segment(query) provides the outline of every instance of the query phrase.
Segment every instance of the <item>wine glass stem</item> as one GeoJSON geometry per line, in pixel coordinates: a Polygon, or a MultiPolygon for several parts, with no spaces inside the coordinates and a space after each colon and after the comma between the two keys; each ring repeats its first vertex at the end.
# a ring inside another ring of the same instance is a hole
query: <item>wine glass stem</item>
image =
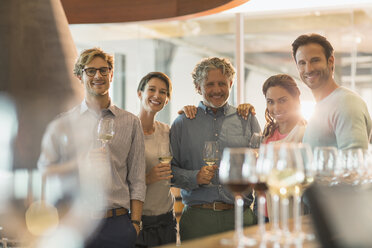
{"type": "Polygon", "coordinates": [[[294,212],[295,230],[297,232],[301,232],[301,194],[295,194],[294,199],[295,202],[294,207],[294,212]]]}
{"type": "Polygon", "coordinates": [[[264,192],[259,192],[258,195],[258,217],[259,231],[262,236],[265,232],[265,205],[266,201],[265,197],[264,192]]]}
{"type": "Polygon", "coordinates": [[[275,232],[278,232],[279,230],[279,196],[277,194],[273,194],[272,196],[272,200],[273,218],[272,230],[275,232]]]}
{"type": "Polygon", "coordinates": [[[243,237],[243,211],[244,201],[241,195],[236,195],[235,198],[235,229],[238,240],[240,240],[241,237],[243,237]]]}
{"type": "Polygon", "coordinates": [[[283,197],[281,200],[282,214],[282,227],[284,234],[288,234],[289,233],[288,224],[288,213],[289,199],[287,197],[283,197]]]}

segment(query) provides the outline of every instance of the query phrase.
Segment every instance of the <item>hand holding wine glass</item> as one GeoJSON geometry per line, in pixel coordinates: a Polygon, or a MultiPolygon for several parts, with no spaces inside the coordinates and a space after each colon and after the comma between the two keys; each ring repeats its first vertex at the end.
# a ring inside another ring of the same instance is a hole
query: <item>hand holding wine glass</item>
{"type": "Polygon", "coordinates": [[[216,164],[216,163],[219,159],[218,153],[219,153],[218,145],[217,141],[206,141],[204,145],[203,154],[203,159],[208,166],[211,166],[216,164]]]}
{"type": "Polygon", "coordinates": [[[159,164],[155,166],[154,171],[158,179],[160,178],[162,180],[166,180],[166,185],[171,185],[169,181],[173,176],[171,174],[171,167],[170,163],[173,157],[172,155],[171,148],[169,142],[161,142],[158,144],[158,148],[159,164]]]}
{"type": "Polygon", "coordinates": [[[213,179],[215,171],[217,170],[217,168],[216,164],[219,159],[219,149],[218,142],[216,141],[206,141],[204,144],[203,155],[203,159],[208,167],[202,167],[198,174],[197,178],[199,182],[202,182],[202,184],[206,184],[213,185],[211,181],[213,179]]]}
{"type": "Polygon", "coordinates": [[[113,138],[114,134],[114,119],[112,118],[101,118],[99,122],[97,131],[98,135],[98,141],[99,139],[102,143],[104,148],[108,142],[113,138]]]}

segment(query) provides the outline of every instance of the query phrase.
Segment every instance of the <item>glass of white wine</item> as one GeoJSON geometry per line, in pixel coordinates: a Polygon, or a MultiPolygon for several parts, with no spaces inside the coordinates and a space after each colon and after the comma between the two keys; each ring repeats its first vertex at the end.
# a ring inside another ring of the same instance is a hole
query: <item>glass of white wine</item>
{"type": "MultiPolygon", "coordinates": [[[[216,164],[219,159],[219,146],[217,141],[205,141],[204,145],[203,154],[203,159],[205,163],[209,166],[211,166],[216,165],[216,164]]],[[[212,180],[209,184],[209,185],[213,185],[212,180]]]]}
{"type": "Polygon", "coordinates": [[[280,238],[280,241],[283,241],[287,243],[293,241],[288,226],[288,217],[289,197],[293,196],[297,185],[298,187],[304,180],[305,175],[303,163],[302,158],[296,144],[290,143],[283,143],[274,145],[275,149],[278,158],[272,169],[270,173],[267,181],[269,188],[269,190],[275,194],[280,196],[281,201],[282,219],[282,226],[280,238]]]}
{"type": "MultiPolygon", "coordinates": [[[[165,164],[170,164],[173,157],[172,154],[171,147],[169,142],[160,142],[158,145],[158,154],[159,158],[158,158],[160,163],[165,164]]],[[[171,185],[170,180],[169,178],[167,181],[166,179],[166,185],[171,185]]]]}
{"type": "Polygon", "coordinates": [[[114,119],[112,118],[101,118],[99,122],[97,131],[98,135],[98,140],[100,140],[102,142],[103,146],[104,148],[108,142],[113,138],[115,132],[114,131],[114,119]]]}

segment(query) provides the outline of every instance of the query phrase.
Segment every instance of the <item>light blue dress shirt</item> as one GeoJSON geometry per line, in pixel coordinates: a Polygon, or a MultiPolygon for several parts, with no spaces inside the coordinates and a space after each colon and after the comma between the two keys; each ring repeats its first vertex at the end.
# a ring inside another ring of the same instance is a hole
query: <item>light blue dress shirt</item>
{"type": "MultiPolygon", "coordinates": [[[[173,154],[172,167],[173,178],[172,183],[177,187],[181,188],[181,194],[184,204],[191,205],[207,203],[211,203],[217,201],[234,204],[234,197],[226,187],[220,184],[217,172],[212,181],[212,185],[198,185],[196,180],[198,172],[205,163],[203,160],[203,147],[205,141],[218,141],[219,146],[221,151],[226,147],[248,147],[251,135],[255,132],[261,132],[257,118],[250,114],[246,121],[237,114],[236,108],[227,104],[223,107],[219,108],[215,115],[211,109],[200,102],[195,119],[187,119],[184,114],[177,117],[172,125],[170,133],[171,145],[173,154]]],[[[250,206],[253,200],[252,194],[248,193],[245,197],[245,205],[250,206]]],[[[222,155],[222,152],[218,154],[222,155]]]]}

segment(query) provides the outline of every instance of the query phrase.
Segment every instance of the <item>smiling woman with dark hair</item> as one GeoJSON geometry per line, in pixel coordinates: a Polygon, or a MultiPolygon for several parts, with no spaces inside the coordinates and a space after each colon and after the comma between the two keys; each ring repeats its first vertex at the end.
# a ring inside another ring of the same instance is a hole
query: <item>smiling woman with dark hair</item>
{"type": "Polygon", "coordinates": [[[266,99],[267,106],[265,114],[265,118],[267,122],[263,133],[264,137],[264,143],[277,142],[301,142],[306,126],[306,122],[303,118],[300,112],[300,92],[294,79],[288,75],[284,74],[280,74],[269,77],[263,85],[263,93],[266,99]]]}
{"type": "Polygon", "coordinates": [[[173,210],[174,198],[170,190],[170,186],[169,181],[172,176],[170,164],[163,161],[159,162],[160,155],[157,148],[163,143],[169,150],[169,125],[155,120],[156,114],[163,109],[170,99],[172,91],[172,82],[166,74],[159,72],[150,72],[141,79],[137,91],[140,102],[140,111],[139,116],[144,134],[145,144],[146,174],[146,185],[147,185],[145,202],[143,208],[142,224],[143,228],[139,235],[136,243],[136,247],[151,247],[176,242],[176,221],[173,210]]]}

